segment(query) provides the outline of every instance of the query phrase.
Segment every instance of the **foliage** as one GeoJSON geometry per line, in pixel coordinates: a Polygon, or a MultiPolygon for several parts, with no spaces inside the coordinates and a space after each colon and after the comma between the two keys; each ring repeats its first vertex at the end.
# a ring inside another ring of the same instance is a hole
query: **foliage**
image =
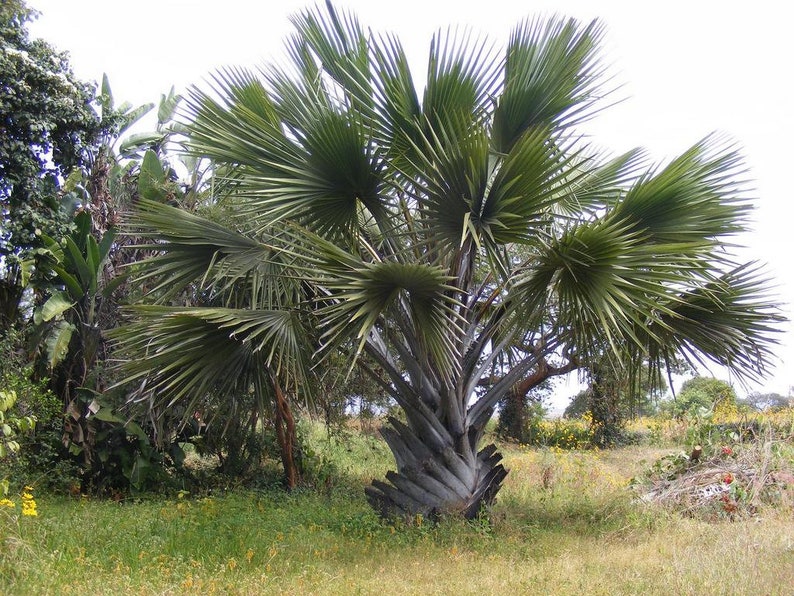
{"type": "Polygon", "coordinates": [[[69,173],[62,189],[75,196],[80,206],[70,233],[57,239],[41,234],[42,245],[24,263],[37,298],[32,319],[32,343],[39,348],[39,375],[47,374],[52,388],[63,400],[58,441],[65,441],[70,457],[81,456],[82,466],[79,477],[73,473],[75,464],[58,449],[47,445],[25,462],[30,469],[52,469],[46,480],[68,485],[69,490],[93,490],[108,492],[131,489],[137,492],[162,482],[167,467],[182,459],[177,444],[156,445],[142,428],[145,413],[139,408],[120,413],[123,400],[107,389],[113,382],[106,365],[109,354],[104,332],[118,324],[118,304],[131,289],[122,270],[130,259],[121,249],[130,241],[115,234],[120,213],[138,197],[138,187],[164,189],[166,180],[154,179],[142,163],[160,159],[153,151],[166,147],[171,133],[168,123],[180,98],[172,92],[161,99],[156,132],[121,137],[153,107],[153,103],[134,107],[127,103],[116,106],[107,76],[92,107],[99,113],[101,129],[93,144],[86,148],[84,162],[69,173]],[[141,171],[147,183],[141,185],[141,171]]]}
{"type": "Polygon", "coordinates": [[[363,428],[374,432],[384,414],[391,411],[396,403],[383,388],[383,384],[387,381],[382,371],[365,354],[360,357],[368,364],[368,369],[374,374],[368,374],[364,366],[350,370],[349,358],[345,350],[328,354],[325,360],[321,375],[318,380],[319,388],[314,397],[314,406],[322,414],[327,427],[342,428],[351,421],[357,421],[363,428]]]}
{"type": "Polygon", "coordinates": [[[73,429],[84,428],[88,431],[81,443],[73,439],[69,445],[70,454],[81,456],[81,480],[80,491],[110,496],[117,499],[130,492],[137,494],[141,492],[165,489],[174,467],[180,465],[184,457],[178,445],[169,445],[170,450],[159,449],[132,415],[129,419],[117,412],[122,401],[116,392],[98,393],[82,387],[75,394],[74,409],[85,413],[81,426],[73,429]],[[90,459],[85,456],[90,452],[90,459]]]}
{"type": "MultiPolygon", "coordinates": [[[[653,367],[644,362],[638,367],[633,364],[628,368],[606,355],[588,369],[588,387],[572,398],[563,415],[567,417],[577,417],[587,413],[594,423],[594,446],[605,447],[632,441],[632,437],[626,430],[627,422],[640,416],[653,414],[657,409],[660,396],[667,391],[667,384],[662,375],[664,371],[653,367]]],[[[665,363],[665,368],[672,372],[680,372],[687,368],[684,363],[665,363]]]]}
{"type": "Polygon", "coordinates": [[[184,432],[186,441],[193,444],[199,454],[216,456],[219,462],[218,471],[222,474],[239,482],[249,481],[261,472],[263,459],[267,457],[277,457],[278,451],[277,441],[269,412],[265,418],[260,417],[260,409],[254,402],[253,395],[235,395],[230,399],[207,399],[187,422],[184,432]]]}
{"type": "MultiPolygon", "coordinates": [[[[379,594],[388,584],[390,593],[613,593],[663,595],[672,593],[776,593],[792,579],[788,546],[793,526],[790,509],[768,509],[751,520],[739,517],[731,524],[706,522],[667,514],[663,508],[638,502],[627,484],[659,451],[633,447],[601,452],[564,452],[507,448],[504,455],[512,472],[489,521],[446,518],[433,526],[423,519],[391,524],[380,520],[350,484],[360,487],[374,474],[382,474],[388,467],[388,447],[378,440],[377,452],[364,461],[364,445],[376,442],[372,437],[353,436],[351,455],[341,440],[325,453],[344,476],[324,490],[302,490],[287,494],[277,489],[200,493],[175,492],[164,497],[128,499],[119,503],[101,499],[55,497],[37,492],[38,517],[16,517],[13,539],[0,548],[0,592],[11,594],[109,594],[123,592],[144,594],[271,593],[379,594]]],[[[318,428],[318,440],[324,441],[324,429],[318,428]]],[[[3,539],[8,527],[0,523],[3,539]]]]}
{"type": "Polygon", "coordinates": [[[690,416],[695,415],[702,411],[726,410],[726,412],[735,409],[737,405],[737,397],[734,389],[730,384],[720,379],[697,376],[684,382],[678,394],[674,399],[666,404],[672,414],[677,417],[690,416]]]}
{"type": "Polygon", "coordinates": [[[530,427],[525,445],[564,450],[576,450],[589,449],[594,446],[594,427],[592,417],[586,412],[583,416],[575,418],[556,418],[552,420],[534,419],[530,427]]]}
{"type": "Polygon", "coordinates": [[[112,229],[98,240],[92,234],[90,213],[81,210],[74,218],[74,230],[60,241],[44,236],[44,247],[36,251],[35,269],[37,274],[36,287],[49,297],[34,311],[33,322],[39,326],[38,335],[44,338],[40,343],[46,346],[46,362],[51,371],[64,363],[66,380],[79,386],[86,384],[94,363],[105,359],[102,347],[101,329],[106,326],[109,315],[105,311],[113,306],[109,298],[120,279],[109,282],[103,279],[103,270],[115,237],[112,229]]]}
{"type": "Polygon", "coordinates": [[[523,443],[528,443],[533,434],[533,430],[546,414],[547,410],[542,403],[551,395],[553,389],[551,382],[547,380],[530,390],[527,394],[523,394],[519,391],[511,391],[500,403],[496,433],[501,437],[523,443]]]}
{"type": "Polygon", "coordinates": [[[757,264],[739,264],[725,248],[726,240],[744,229],[750,204],[742,161],[734,146],[715,135],[702,140],[662,167],[650,166],[639,149],[611,159],[584,145],[576,125],[593,114],[606,91],[598,50],[603,30],[598,22],[583,24],[559,18],[530,20],[517,25],[502,56],[464,32],[439,33],[431,43],[427,84],[420,98],[398,39],[367,34],[355,18],[328,5],[295,16],[296,34],[289,41],[290,66],[251,71],[231,67],[213,75],[211,89],[192,89],[186,103],[190,155],[211,160],[227,184],[218,191],[224,218],[208,218],[144,200],[131,223],[150,239],[146,247],[158,253],[141,265],[142,279],[175,294],[187,288],[218,298],[222,304],[138,307],[131,312],[137,319],[117,337],[129,354],[128,379],[148,378],[167,401],[218,389],[245,375],[249,362],[295,391],[313,353],[321,358],[351,345],[350,366],[369,366],[359,356],[366,353],[389,381],[381,385],[404,411],[405,421],[392,417],[383,431],[398,467],[366,490],[373,505],[386,514],[437,516],[452,510],[473,519],[493,500],[507,473],[494,446],[479,446],[496,404],[517,384],[596,364],[605,354],[636,363],[646,359],[655,371],[680,356],[693,363],[707,358],[750,378],[761,374],[771,356],[779,314],[767,293],[765,276],[757,264]]]}
{"type": "Polygon", "coordinates": [[[33,334],[43,354],[51,380],[51,386],[62,400],[64,416],[63,434],[65,443],[74,455],[82,453],[86,464],[90,466],[96,455],[94,451],[97,430],[88,419],[93,412],[85,408],[91,404],[78,396],[82,387],[89,390],[101,388],[106,381],[102,377],[102,363],[107,357],[102,330],[113,325],[115,304],[110,296],[122,278],[109,281],[104,274],[105,264],[114,241],[114,232],[110,229],[98,241],[91,232],[92,220],[89,211],[80,211],[75,218],[74,230],[60,241],[44,236],[44,247],[35,251],[35,286],[47,299],[35,309],[33,316],[33,334]]]}
{"type": "Polygon", "coordinates": [[[122,181],[121,170],[112,171],[111,147],[114,139],[147,109],[114,108],[106,76],[99,96],[92,85],[78,81],[71,72],[67,57],[43,41],[30,39],[25,25],[36,15],[21,1],[11,0],[0,7],[0,31],[2,35],[0,109],[3,133],[0,142],[0,197],[3,215],[0,240],[3,334],[21,330],[32,347],[16,361],[16,370],[3,376],[25,390],[19,401],[20,408],[44,415],[35,434],[29,436],[24,454],[13,462],[16,475],[41,475],[44,482],[73,484],[77,477],[60,444],[67,410],[67,436],[87,450],[97,431],[86,424],[86,413],[77,411],[76,388],[88,385],[95,389],[103,385],[99,364],[105,359],[101,330],[113,325],[110,276],[104,265],[115,238],[110,229],[114,215],[108,180],[122,181]],[[47,381],[63,401],[57,412],[52,411],[52,401],[42,385],[47,381]]]}
{"type": "Polygon", "coordinates": [[[3,133],[0,137],[0,203],[2,214],[0,222],[0,254],[3,270],[2,281],[9,293],[9,303],[4,305],[4,326],[15,320],[11,314],[20,299],[19,289],[22,285],[18,259],[31,249],[41,245],[40,239],[42,234],[58,238],[68,231],[75,200],[74,196],[61,193],[60,178],[82,163],[86,148],[92,143],[100,128],[99,120],[91,106],[95,96],[92,86],[77,79],[72,72],[66,55],[58,52],[43,40],[30,40],[26,25],[35,15],[22,0],[12,0],[0,6],[0,81],[0,119],[3,133]]]}
{"type": "Polygon", "coordinates": [[[736,402],[741,406],[746,406],[757,411],[776,411],[794,407],[794,398],[790,395],[784,396],[774,392],[768,393],[763,393],[755,391],[750,393],[744,398],[736,402]]]}
{"type": "Polygon", "coordinates": [[[583,389],[571,398],[570,402],[563,412],[563,418],[576,418],[582,416],[589,411],[590,400],[589,389],[583,389]]]}
{"type": "MultiPolygon", "coordinates": [[[[46,380],[34,380],[32,367],[27,360],[23,335],[12,327],[0,339],[0,393],[12,398],[4,400],[9,407],[0,417],[5,418],[15,435],[13,439],[13,453],[0,458],[0,478],[6,479],[7,485],[18,488],[41,479],[54,480],[59,476],[59,467],[55,460],[64,456],[60,442],[62,425],[61,401],[48,390],[46,380]],[[59,458],[42,457],[42,453],[57,452],[59,458]],[[40,465],[29,465],[33,461],[39,461],[40,465]]],[[[9,438],[5,432],[0,432],[0,443],[9,438]]],[[[5,451],[12,451],[6,443],[5,451]]]]}
{"type": "Polygon", "coordinates": [[[16,416],[9,412],[14,405],[17,398],[16,393],[12,390],[0,390],[0,461],[19,452],[19,444],[16,438],[17,434],[23,434],[31,431],[35,425],[35,419],[30,416],[16,416]]]}

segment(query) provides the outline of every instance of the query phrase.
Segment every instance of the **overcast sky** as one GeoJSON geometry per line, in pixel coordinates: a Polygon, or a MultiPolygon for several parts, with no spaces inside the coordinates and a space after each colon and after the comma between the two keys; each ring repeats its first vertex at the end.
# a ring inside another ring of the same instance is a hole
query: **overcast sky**
{"type": "MultiPolygon", "coordinates": [[[[763,0],[742,4],[699,0],[657,2],[578,0],[515,2],[500,0],[474,2],[438,0],[375,2],[368,0],[339,0],[336,6],[352,8],[364,26],[397,33],[406,48],[415,74],[422,75],[432,33],[448,24],[467,25],[501,43],[520,19],[536,14],[559,14],[585,20],[599,18],[607,27],[603,56],[621,89],[616,96],[625,100],[602,113],[588,128],[598,145],[616,153],[642,145],[657,162],[670,159],[713,131],[725,132],[739,143],[756,184],[755,230],[744,239],[748,257],[766,262],[777,284],[785,315],[792,316],[794,297],[794,234],[792,213],[790,144],[794,131],[790,94],[794,40],[783,3],[763,0]]],[[[82,79],[99,81],[106,71],[117,102],[143,103],[155,101],[174,84],[178,91],[205,78],[215,68],[226,65],[260,65],[283,57],[283,40],[290,30],[289,16],[311,3],[298,1],[210,0],[28,0],[29,6],[43,13],[31,27],[32,33],[69,52],[74,70],[82,79]]],[[[794,324],[784,325],[779,363],[766,382],[748,389],[786,393],[794,383],[794,324]]],[[[715,369],[713,373],[726,379],[725,373],[715,369]]]]}

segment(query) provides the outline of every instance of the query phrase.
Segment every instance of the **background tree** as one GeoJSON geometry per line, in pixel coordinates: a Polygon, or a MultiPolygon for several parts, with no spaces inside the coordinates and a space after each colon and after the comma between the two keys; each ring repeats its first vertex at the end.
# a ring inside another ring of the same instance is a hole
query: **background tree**
{"type": "Polygon", "coordinates": [[[732,385],[722,380],[711,377],[696,376],[684,382],[679,392],[669,404],[674,415],[678,417],[696,413],[700,410],[713,410],[717,408],[735,408],[737,404],[737,395],[732,385]]]}
{"type": "Polygon", "coordinates": [[[99,120],[91,105],[94,98],[93,86],[77,79],[71,71],[66,54],[58,52],[43,40],[30,40],[26,25],[36,14],[21,0],[9,0],[0,6],[0,97],[0,290],[2,325],[7,326],[16,320],[23,287],[20,260],[33,248],[41,245],[41,234],[59,238],[68,231],[74,208],[74,196],[60,192],[62,177],[83,162],[85,147],[91,144],[99,128],[99,120]]]}
{"type": "Polygon", "coordinates": [[[590,411],[590,392],[589,388],[580,390],[576,395],[571,398],[570,402],[563,412],[563,417],[568,418],[577,418],[581,417],[590,411]]]}
{"type": "MultiPolygon", "coordinates": [[[[724,239],[742,230],[748,207],[741,160],[733,149],[713,136],[698,143],[661,169],[648,166],[639,150],[608,160],[582,143],[575,125],[592,114],[604,92],[597,48],[603,31],[599,24],[559,19],[527,21],[516,26],[502,57],[465,32],[441,32],[432,39],[426,88],[420,98],[398,39],[366,34],[353,16],[339,14],[331,5],[295,16],[296,33],[289,42],[290,68],[269,67],[260,74],[233,68],[216,74],[212,91],[192,90],[188,104],[191,151],[226,168],[231,182],[224,200],[234,215],[224,222],[197,219],[179,210],[145,202],[133,223],[149,233],[164,256],[147,263],[148,274],[171,286],[200,282],[205,288],[229,287],[278,261],[281,279],[298,279],[306,290],[282,315],[312,312],[322,333],[321,356],[354,343],[351,366],[363,351],[389,379],[381,385],[404,411],[405,422],[393,417],[382,431],[398,467],[366,490],[371,504],[384,513],[476,515],[496,494],[507,473],[494,446],[479,447],[484,430],[498,402],[519,382],[546,368],[552,359],[587,367],[607,353],[658,367],[677,356],[712,359],[747,376],[759,375],[767,363],[778,316],[765,291],[764,279],[756,266],[735,263],[724,249],[724,239]]],[[[198,367],[159,361],[160,355],[193,346],[204,376],[229,374],[229,362],[213,356],[226,341],[266,351],[273,363],[282,349],[298,345],[284,325],[277,345],[259,340],[272,333],[273,312],[251,301],[244,311],[183,311],[206,325],[188,341],[168,332],[169,316],[150,317],[137,328],[147,343],[124,337],[135,367],[148,367],[166,390],[169,377],[194,375],[198,367]]]]}
{"type": "Polygon", "coordinates": [[[593,443],[599,447],[606,447],[618,444],[623,440],[625,423],[629,420],[641,415],[649,415],[655,412],[660,397],[667,391],[668,387],[661,370],[653,368],[644,363],[626,368],[612,358],[606,357],[594,362],[587,371],[589,384],[587,390],[578,397],[586,397],[586,409],[591,413],[593,428],[593,443]]]}
{"type": "Polygon", "coordinates": [[[497,434],[504,438],[510,439],[522,443],[528,443],[530,426],[544,417],[547,411],[544,405],[553,392],[553,386],[550,378],[546,378],[546,380],[522,394],[520,385],[515,385],[500,402],[498,412],[497,434]]]}
{"type": "Polygon", "coordinates": [[[767,393],[762,393],[756,391],[748,394],[745,398],[738,400],[738,404],[748,406],[752,409],[760,412],[767,411],[777,411],[794,406],[794,399],[791,395],[785,396],[775,392],[767,393]]]}

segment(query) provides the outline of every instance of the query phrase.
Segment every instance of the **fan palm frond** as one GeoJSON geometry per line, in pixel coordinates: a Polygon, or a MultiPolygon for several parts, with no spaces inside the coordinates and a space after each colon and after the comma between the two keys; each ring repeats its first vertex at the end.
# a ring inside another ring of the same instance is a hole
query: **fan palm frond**
{"type": "Polygon", "coordinates": [[[603,34],[603,26],[595,20],[583,28],[576,21],[555,18],[547,20],[539,19],[525,21],[515,28],[508,43],[504,68],[504,87],[494,114],[492,140],[494,150],[499,153],[508,153],[516,141],[530,128],[557,125],[570,126],[589,114],[596,100],[601,99],[598,88],[604,73],[596,51],[603,34]]]}

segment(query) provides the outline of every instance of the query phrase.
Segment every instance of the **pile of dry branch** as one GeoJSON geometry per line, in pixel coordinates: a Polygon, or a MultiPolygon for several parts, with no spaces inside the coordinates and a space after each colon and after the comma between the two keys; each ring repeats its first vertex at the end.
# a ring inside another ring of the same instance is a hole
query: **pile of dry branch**
{"type": "Polygon", "coordinates": [[[794,507],[794,449],[788,441],[775,440],[771,434],[732,446],[719,446],[705,450],[698,445],[690,454],[681,453],[663,457],[642,477],[635,480],[633,484],[642,501],[660,505],[689,516],[707,519],[731,518],[756,514],[763,506],[794,507]]]}

